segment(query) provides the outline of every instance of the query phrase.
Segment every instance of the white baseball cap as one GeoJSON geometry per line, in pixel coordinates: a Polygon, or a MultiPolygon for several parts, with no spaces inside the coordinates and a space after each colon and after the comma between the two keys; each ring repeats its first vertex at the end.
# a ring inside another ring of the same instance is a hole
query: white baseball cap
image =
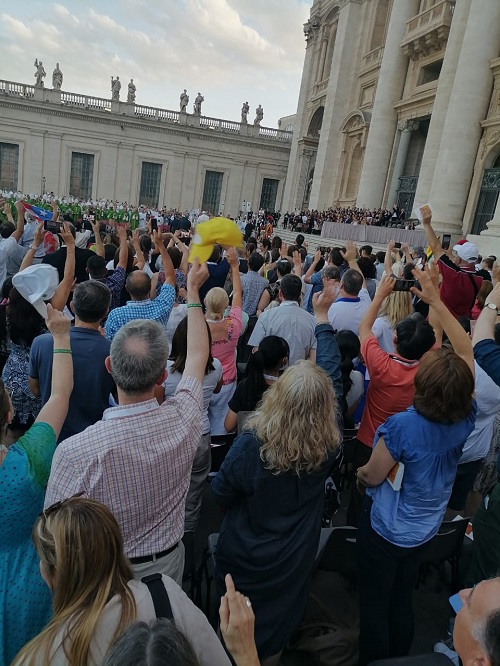
{"type": "Polygon", "coordinates": [[[453,250],[462,260],[472,264],[477,262],[479,254],[477,248],[475,244],[467,241],[467,242],[460,244],[454,245],[453,250]]]}
{"type": "Polygon", "coordinates": [[[12,283],[22,297],[30,303],[44,319],[47,319],[47,309],[45,301],[50,300],[54,294],[59,284],[59,276],[56,268],[47,264],[38,264],[30,266],[17,274],[12,278],[12,283]]]}

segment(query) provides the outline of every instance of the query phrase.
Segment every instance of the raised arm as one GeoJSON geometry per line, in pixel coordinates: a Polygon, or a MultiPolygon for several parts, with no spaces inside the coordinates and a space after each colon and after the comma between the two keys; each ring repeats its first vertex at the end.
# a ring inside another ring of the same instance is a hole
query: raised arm
{"type": "Polygon", "coordinates": [[[357,257],[357,248],[355,244],[350,241],[346,241],[346,251],[339,250],[343,258],[348,264],[350,269],[356,270],[362,276],[363,280],[362,288],[366,289],[366,283],[363,275],[356,261],[357,257]]]}
{"type": "Polygon", "coordinates": [[[301,255],[299,251],[294,251],[293,254],[293,266],[292,273],[301,278],[302,274],[302,264],[301,255]]]}
{"type": "Polygon", "coordinates": [[[393,290],[396,280],[397,279],[384,275],[379,283],[379,284],[373,300],[366,311],[360,323],[359,330],[359,338],[362,343],[366,337],[373,334],[372,329],[383,301],[393,290]]]}
{"type": "Polygon", "coordinates": [[[422,206],[420,209],[422,216],[422,221],[428,244],[430,247],[436,261],[444,254],[443,248],[431,225],[432,213],[429,206],[422,206]]]}
{"type": "Polygon", "coordinates": [[[401,247],[405,255],[405,263],[412,263],[413,259],[410,252],[409,247],[407,243],[403,243],[401,247]]]}
{"type": "Polygon", "coordinates": [[[54,309],[48,303],[47,308],[48,313],[47,326],[53,337],[53,344],[52,381],[50,398],[42,408],[35,421],[47,423],[53,428],[57,438],[66,419],[70,398],[73,388],[73,366],[70,339],[70,320],[61,312],[54,309]]]}
{"type": "Polygon", "coordinates": [[[100,233],[100,222],[96,220],[91,223],[95,239],[95,254],[104,258],[105,256],[105,250],[103,242],[100,233]]]}
{"type": "Polygon", "coordinates": [[[156,247],[159,251],[161,256],[162,262],[163,270],[165,274],[165,282],[171,284],[175,288],[176,281],[175,274],[175,270],[169,254],[165,246],[163,241],[162,234],[155,229],[152,233],[152,237],[156,247]]]}
{"type": "Polygon", "coordinates": [[[44,232],[44,228],[43,222],[40,222],[35,232],[34,236],[33,241],[24,257],[20,267],[19,272],[32,265],[35,254],[38,248],[43,241],[44,232]]]}
{"type": "Polygon", "coordinates": [[[233,284],[233,290],[232,307],[242,307],[242,288],[241,279],[239,271],[238,252],[233,248],[228,248],[226,251],[226,258],[231,268],[233,284]]]}
{"type": "Polygon", "coordinates": [[[392,275],[392,252],[395,245],[394,241],[390,240],[387,246],[384,263],[384,269],[386,277],[392,275]]]}
{"type": "Polygon", "coordinates": [[[485,304],[475,325],[472,341],[473,347],[483,340],[495,340],[495,325],[497,322],[497,312],[500,307],[500,282],[497,282],[495,286],[486,299],[485,304]],[[497,310],[487,307],[490,302],[496,306],[497,310]]]}
{"type": "Polygon", "coordinates": [[[436,266],[432,268],[427,265],[425,272],[416,267],[413,271],[413,275],[420,285],[420,290],[412,286],[411,291],[432,308],[439,319],[443,328],[451,343],[456,354],[462,358],[468,365],[474,377],[475,375],[473,350],[471,342],[467,334],[458,321],[451,313],[440,299],[439,292],[433,281],[433,273],[438,270],[436,266]]]}
{"type": "Polygon", "coordinates": [[[135,229],[132,233],[132,242],[134,249],[136,257],[136,261],[135,266],[140,270],[144,269],[145,263],[145,258],[140,246],[139,237],[139,230],[135,229]]]}
{"type": "Polygon", "coordinates": [[[177,248],[182,252],[182,258],[181,263],[179,268],[181,272],[185,275],[187,275],[189,268],[189,259],[188,261],[189,253],[189,249],[175,232],[174,237],[177,248]]]}
{"type": "Polygon", "coordinates": [[[313,261],[311,265],[305,274],[303,278],[306,284],[310,284],[311,282],[311,278],[314,272],[316,267],[320,260],[322,255],[320,250],[316,250],[315,254],[314,255],[313,261]]]}
{"type": "MultiPolygon", "coordinates": [[[[333,281],[329,281],[321,293],[316,294],[313,298],[313,305],[316,321],[315,336],[317,341],[316,358],[316,364],[324,370],[329,376],[333,386],[339,405],[341,405],[343,400],[343,388],[341,368],[341,357],[334,331],[328,319],[328,310],[339,294],[340,284],[333,281]]],[[[344,411],[343,407],[340,411],[344,411]]]]}
{"type": "MultiPolygon", "coordinates": [[[[127,266],[128,260],[128,249],[127,234],[126,229],[122,227],[117,227],[117,235],[120,241],[119,252],[119,258],[118,263],[116,268],[123,268],[125,271],[127,266]]],[[[103,247],[103,257],[104,255],[104,245],[103,247]]]]}
{"type": "MultiPolygon", "coordinates": [[[[24,206],[22,201],[16,202],[17,216],[17,220],[16,229],[11,236],[13,238],[18,242],[19,242],[23,234],[24,230],[24,206]]],[[[9,215],[7,212],[7,216],[9,220],[9,215]]],[[[9,213],[10,211],[10,206],[8,203],[9,207],[9,213]]]]}
{"type": "Polygon", "coordinates": [[[66,304],[75,280],[75,269],[76,265],[75,252],[75,240],[69,229],[68,223],[64,222],[60,234],[66,246],[66,255],[63,279],[60,283],[51,301],[52,306],[56,309],[62,311],[66,304]]]}
{"type": "Polygon", "coordinates": [[[56,200],[54,200],[51,205],[52,205],[52,222],[57,222],[59,217],[59,213],[58,204],[56,200]]]}
{"type": "Polygon", "coordinates": [[[205,263],[200,265],[198,259],[195,260],[188,275],[187,286],[187,308],[188,316],[187,353],[183,377],[189,376],[194,377],[202,382],[205,375],[205,371],[209,353],[209,341],[207,327],[204,317],[202,307],[199,296],[199,289],[209,276],[208,268],[205,263]]]}

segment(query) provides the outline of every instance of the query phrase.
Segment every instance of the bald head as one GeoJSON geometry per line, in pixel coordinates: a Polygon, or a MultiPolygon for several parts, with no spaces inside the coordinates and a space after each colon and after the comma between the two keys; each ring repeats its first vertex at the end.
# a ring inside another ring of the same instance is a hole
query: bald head
{"type": "Polygon", "coordinates": [[[484,666],[500,666],[500,577],[479,582],[474,588],[462,590],[460,596],[463,605],[456,617],[453,636],[455,648],[465,666],[470,666],[480,664],[484,666]]]}
{"type": "Polygon", "coordinates": [[[151,286],[151,279],[147,274],[140,270],[136,270],[129,274],[126,281],[126,288],[133,300],[139,301],[148,299],[149,297],[151,286]]]}

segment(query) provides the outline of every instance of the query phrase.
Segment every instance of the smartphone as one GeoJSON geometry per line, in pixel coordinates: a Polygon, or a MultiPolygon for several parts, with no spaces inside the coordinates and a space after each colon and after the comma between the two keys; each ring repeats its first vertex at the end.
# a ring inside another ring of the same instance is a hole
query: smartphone
{"type": "Polygon", "coordinates": [[[44,230],[50,232],[54,234],[59,234],[63,226],[63,222],[46,221],[48,220],[44,221],[44,230]]]}
{"type": "Polygon", "coordinates": [[[402,245],[401,242],[396,242],[395,241],[394,246],[396,249],[401,249],[402,245]]]}
{"type": "Polygon", "coordinates": [[[452,607],[452,608],[457,614],[459,612],[463,605],[463,603],[461,599],[459,594],[457,593],[449,598],[449,602],[452,607]]]}
{"type": "Polygon", "coordinates": [[[416,285],[416,280],[411,280],[397,279],[393,289],[393,291],[403,291],[407,292],[410,291],[411,287],[417,286],[416,285]]]}
{"type": "Polygon", "coordinates": [[[157,231],[158,229],[158,223],[157,218],[151,218],[150,223],[151,221],[151,230],[153,231],[157,231]]]}
{"type": "Polygon", "coordinates": [[[442,248],[445,250],[449,249],[451,241],[451,235],[449,234],[443,234],[442,243],[442,248]]]}

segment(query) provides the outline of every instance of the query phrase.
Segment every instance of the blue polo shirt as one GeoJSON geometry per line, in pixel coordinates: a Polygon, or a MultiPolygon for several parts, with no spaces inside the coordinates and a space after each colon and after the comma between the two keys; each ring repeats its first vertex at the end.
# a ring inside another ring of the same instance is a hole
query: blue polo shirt
{"type": "MultiPolygon", "coordinates": [[[[109,406],[109,396],[114,387],[114,381],[103,364],[110,352],[111,342],[96,330],[82,327],[72,327],[70,331],[74,379],[74,387],[70,398],[68,414],[64,423],[58,440],[59,442],[81,432],[101,419],[103,413],[109,406]]],[[[48,401],[51,392],[53,349],[53,338],[49,333],[36,337],[31,346],[29,376],[39,381],[42,405],[48,401]]]]}

